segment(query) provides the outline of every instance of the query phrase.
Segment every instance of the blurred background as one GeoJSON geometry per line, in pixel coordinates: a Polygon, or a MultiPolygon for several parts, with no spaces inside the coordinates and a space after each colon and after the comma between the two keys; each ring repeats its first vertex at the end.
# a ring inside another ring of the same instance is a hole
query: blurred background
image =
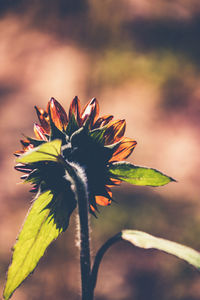
{"type": "MultiPolygon", "coordinates": [[[[0,0],[0,127],[1,131],[0,166],[1,193],[0,206],[0,284],[2,292],[5,280],[5,276],[11,257],[11,249],[31,202],[32,196],[28,191],[30,186],[20,184],[20,174],[14,170],[15,159],[12,153],[21,147],[19,141],[23,134],[33,136],[33,122],[37,120],[33,107],[37,105],[44,108],[52,95],[67,109],[73,97],[77,94],[84,104],[94,96],[100,101],[101,114],[112,114],[117,118],[126,119],[127,124],[126,136],[134,138],[139,143],[129,160],[135,164],[157,168],[179,181],[160,188],[135,187],[124,184],[119,188],[114,188],[114,197],[117,203],[113,203],[110,207],[100,208],[98,219],[91,217],[92,229],[92,255],[94,256],[99,246],[108,238],[124,228],[141,230],[182,243],[200,250],[200,157],[200,141],[199,137],[200,121],[200,0],[175,0],[171,1],[157,0],[46,0],[40,1],[14,0],[0,0]]],[[[147,251],[132,247],[127,243],[119,243],[112,247],[105,256],[101,266],[95,295],[97,300],[200,300],[200,277],[198,271],[171,256],[155,251],[147,251]]],[[[13,295],[12,300],[66,299],[79,300],[80,296],[79,252],[77,246],[76,217],[73,213],[69,228],[59,239],[50,246],[35,272],[13,295]]]]}

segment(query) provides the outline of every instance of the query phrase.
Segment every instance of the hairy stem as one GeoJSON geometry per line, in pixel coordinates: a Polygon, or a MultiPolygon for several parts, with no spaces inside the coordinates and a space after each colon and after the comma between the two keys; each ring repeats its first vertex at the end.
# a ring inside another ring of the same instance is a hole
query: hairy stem
{"type": "Polygon", "coordinates": [[[90,267],[90,254],[89,237],[89,233],[88,212],[88,199],[84,196],[82,191],[79,191],[78,196],[78,207],[80,226],[80,260],[81,270],[82,290],[82,300],[89,300],[89,287],[90,267]]]}
{"type": "Polygon", "coordinates": [[[65,163],[65,167],[68,173],[72,179],[75,189],[75,194],[77,199],[78,205],[78,209],[80,225],[80,265],[81,271],[82,293],[82,300],[92,300],[89,286],[90,282],[90,262],[89,229],[88,214],[89,216],[88,205],[88,198],[87,185],[86,178],[84,174],[84,171],[79,165],[70,163],[66,161],[65,163]]]}

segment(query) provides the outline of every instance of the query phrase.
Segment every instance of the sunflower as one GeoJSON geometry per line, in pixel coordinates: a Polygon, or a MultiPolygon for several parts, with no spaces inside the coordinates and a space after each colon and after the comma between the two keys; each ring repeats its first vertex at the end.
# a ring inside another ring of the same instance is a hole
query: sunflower
{"type": "MultiPolygon", "coordinates": [[[[112,174],[108,172],[110,165],[125,159],[131,154],[136,145],[136,141],[124,136],[126,125],[125,120],[113,120],[113,115],[106,115],[99,118],[99,106],[98,101],[94,98],[86,104],[83,110],[77,95],[71,102],[68,115],[58,101],[53,98],[48,102],[46,110],[40,108],[35,106],[36,111],[40,124],[34,123],[34,128],[35,138],[27,137],[21,141],[23,149],[14,153],[17,157],[36,147],[53,140],[58,139],[62,140],[61,154],[64,160],[79,164],[85,171],[88,187],[90,212],[94,213],[97,209],[97,205],[106,206],[111,204],[112,200],[112,193],[110,188],[120,184],[120,180],[112,178],[112,174]]],[[[15,169],[25,173],[21,178],[32,183],[32,187],[30,191],[36,193],[40,190],[50,189],[57,190],[69,188],[63,183],[64,173],[62,166],[59,166],[52,162],[39,162],[34,164],[24,164],[20,163],[15,166],[15,169]]]]}

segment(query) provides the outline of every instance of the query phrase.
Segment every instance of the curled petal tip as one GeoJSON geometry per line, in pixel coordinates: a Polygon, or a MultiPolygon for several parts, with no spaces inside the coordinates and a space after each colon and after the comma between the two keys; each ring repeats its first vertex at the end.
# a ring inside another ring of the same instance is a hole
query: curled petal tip
{"type": "Polygon", "coordinates": [[[59,106],[60,105],[59,102],[54,98],[52,96],[49,102],[49,104],[53,109],[54,107],[55,106],[59,106]]]}
{"type": "Polygon", "coordinates": [[[34,106],[35,109],[38,117],[40,121],[40,118],[42,114],[42,112],[43,110],[38,108],[37,106],[34,106]]]}
{"type": "Polygon", "coordinates": [[[126,121],[127,120],[123,119],[119,121],[118,126],[118,127],[120,130],[126,126],[126,121]]]}
{"type": "Polygon", "coordinates": [[[53,107],[55,105],[59,104],[57,100],[55,98],[51,97],[49,101],[49,104],[53,107]]]}
{"type": "Polygon", "coordinates": [[[83,110],[81,116],[83,124],[85,120],[89,119],[92,126],[93,124],[97,119],[99,114],[99,106],[98,102],[96,98],[92,98],[85,106],[83,110]]]}
{"type": "Polygon", "coordinates": [[[39,108],[36,106],[34,106],[34,107],[39,118],[44,115],[46,117],[47,116],[47,112],[44,111],[44,109],[39,108]]]}
{"type": "MultiPolygon", "coordinates": [[[[54,105],[55,100],[56,99],[52,98],[49,100],[49,104],[48,109],[49,107],[49,106],[53,107],[54,105]]],[[[48,110],[48,111],[49,111],[50,110],[48,110]]]]}
{"type": "Polygon", "coordinates": [[[78,102],[80,105],[80,101],[78,97],[79,96],[75,96],[72,101],[71,104],[72,108],[73,107],[78,105],[78,102]]]}
{"type": "Polygon", "coordinates": [[[35,105],[34,107],[37,113],[38,112],[40,114],[38,107],[35,105]]]}
{"type": "Polygon", "coordinates": [[[97,99],[94,97],[93,97],[90,103],[92,106],[96,101],[97,103],[97,99]]]}
{"type": "Polygon", "coordinates": [[[75,96],[72,101],[71,104],[70,108],[73,109],[77,108],[75,109],[77,109],[78,106],[80,109],[80,101],[78,97],[79,96],[75,96]]]}

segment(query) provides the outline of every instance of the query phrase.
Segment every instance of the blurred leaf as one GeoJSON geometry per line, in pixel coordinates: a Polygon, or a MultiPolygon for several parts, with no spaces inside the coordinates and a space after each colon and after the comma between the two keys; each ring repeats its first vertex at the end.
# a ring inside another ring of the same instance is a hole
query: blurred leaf
{"type": "Polygon", "coordinates": [[[193,249],[189,247],[164,239],[155,237],[147,233],[141,231],[133,230],[123,230],[121,233],[121,238],[128,241],[134,245],[135,246],[146,249],[155,249],[160,250],[184,260],[195,267],[199,269],[200,269],[200,253],[193,249]]]}
{"type": "Polygon", "coordinates": [[[166,184],[172,181],[176,181],[174,179],[166,175],[155,169],[143,167],[136,166],[126,162],[118,162],[111,164],[109,167],[109,172],[116,178],[123,181],[136,185],[149,186],[161,186],[166,184]]]}
{"type": "Polygon", "coordinates": [[[61,147],[62,141],[57,139],[51,142],[47,142],[38,147],[28,151],[17,159],[17,162],[26,164],[33,163],[40,161],[52,161],[57,162],[59,156],[61,152],[61,147]]]}
{"type": "Polygon", "coordinates": [[[14,247],[14,251],[12,261],[8,271],[6,286],[4,292],[4,299],[8,300],[16,289],[27,277],[34,270],[49,244],[58,237],[58,235],[66,229],[68,225],[71,213],[77,204],[71,201],[74,199],[66,199],[62,193],[58,194],[54,194],[50,191],[46,191],[35,200],[30,210],[14,247]]]}

